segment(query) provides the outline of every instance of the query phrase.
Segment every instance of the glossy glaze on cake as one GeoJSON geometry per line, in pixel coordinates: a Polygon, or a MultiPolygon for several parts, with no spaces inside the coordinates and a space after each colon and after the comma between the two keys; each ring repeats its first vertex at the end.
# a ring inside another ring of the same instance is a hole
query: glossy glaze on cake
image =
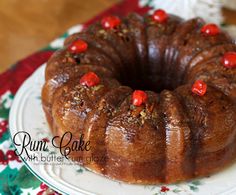
{"type": "Polygon", "coordinates": [[[169,15],[162,10],[157,10],[153,15],[143,17],[137,14],[133,13],[122,19],[115,16],[108,16],[79,33],[74,34],[67,38],[64,47],[55,53],[47,63],[46,72],[46,82],[42,91],[42,100],[45,113],[53,135],[61,136],[68,131],[73,133],[74,140],[78,140],[81,133],[91,144],[91,150],[83,152],[71,152],[70,158],[80,157],[81,164],[93,171],[113,179],[136,184],[153,184],[178,182],[209,175],[233,163],[236,157],[236,46],[231,38],[217,26],[213,24],[206,24],[202,19],[197,18],[186,21],[173,15],[169,15]],[[88,163],[85,159],[92,156],[104,160],[88,163]]]}

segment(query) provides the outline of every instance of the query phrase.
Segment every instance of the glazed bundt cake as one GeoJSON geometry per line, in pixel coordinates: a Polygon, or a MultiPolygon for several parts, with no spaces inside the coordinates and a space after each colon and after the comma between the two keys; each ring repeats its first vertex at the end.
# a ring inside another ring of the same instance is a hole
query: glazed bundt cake
{"type": "MultiPolygon", "coordinates": [[[[45,75],[46,81],[42,91],[42,101],[44,110],[53,135],[62,136],[67,132],[71,132],[73,142],[82,138],[90,142],[89,150],[79,151],[71,151],[69,156],[84,166],[93,171],[113,179],[131,183],[142,184],[172,183],[209,175],[231,164],[236,159],[236,46],[233,40],[215,24],[206,24],[200,17],[185,21],[178,17],[168,14],[162,10],[156,10],[153,15],[143,16],[133,13],[122,19],[116,16],[108,16],[87,28],[82,32],[74,34],[67,38],[63,48],[57,51],[47,63],[45,75]]],[[[62,140],[66,143],[72,138],[67,133],[62,140]]]]}

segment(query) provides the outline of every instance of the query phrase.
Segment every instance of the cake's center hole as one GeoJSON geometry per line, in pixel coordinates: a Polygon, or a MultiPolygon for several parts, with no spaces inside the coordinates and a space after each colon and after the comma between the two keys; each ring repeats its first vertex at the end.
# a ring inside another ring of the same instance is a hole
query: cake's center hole
{"type": "Polygon", "coordinates": [[[153,91],[159,93],[163,90],[165,89],[169,90],[173,90],[180,84],[177,84],[174,78],[175,75],[168,74],[164,75],[166,74],[160,75],[162,74],[155,73],[155,70],[148,70],[148,66],[147,69],[145,71],[143,70],[138,69],[136,73],[130,72],[120,81],[122,84],[130,87],[134,89],[147,90],[153,91]]]}

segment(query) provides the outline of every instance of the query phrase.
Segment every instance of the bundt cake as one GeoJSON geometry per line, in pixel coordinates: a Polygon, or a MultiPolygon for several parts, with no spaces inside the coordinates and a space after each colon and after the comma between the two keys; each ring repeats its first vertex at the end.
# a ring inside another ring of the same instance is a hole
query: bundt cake
{"type": "Polygon", "coordinates": [[[70,158],[77,161],[85,167],[95,172],[113,179],[130,183],[145,184],[172,183],[209,175],[233,163],[236,158],[236,46],[233,40],[215,24],[206,24],[202,18],[196,18],[185,21],[176,16],[168,14],[163,10],[156,10],[153,15],[141,16],[133,12],[122,19],[117,16],[107,16],[78,33],[72,35],[65,40],[64,47],[56,52],[47,63],[45,75],[46,80],[42,92],[42,101],[44,110],[53,135],[63,137],[63,144],[76,148],[69,140],[76,141],[83,139],[89,141],[89,150],[71,150],[69,154],[70,158]]]}

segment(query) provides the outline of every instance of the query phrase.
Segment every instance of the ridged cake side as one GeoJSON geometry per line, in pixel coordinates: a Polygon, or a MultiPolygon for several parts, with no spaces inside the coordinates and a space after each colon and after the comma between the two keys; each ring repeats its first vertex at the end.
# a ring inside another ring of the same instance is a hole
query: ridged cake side
{"type": "Polygon", "coordinates": [[[91,170],[110,178],[130,183],[143,184],[173,183],[211,174],[231,164],[236,159],[236,68],[228,68],[222,65],[222,58],[225,53],[236,51],[236,46],[228,35],[214,27],[216,34],[212,35],[204,34],[205,22],[200,18],[184,21],[176,16],[168,15],[165,22],[151,16],[143,16],[133,13],[123,19],[113,18],[110,23],[104,25],[103,21],[92,25],[82,32],[72,35],[66,39],[64,48],[56,52],[47,63],[46,74],[46,81],[42,91],[42,101],[44,110],[53,135],[61,136],[68,131],[72,132],[74,140],[78,140],[81,133],[91,144],[91,150],[84,152],[73,151],[70,156],[73,160],[80,159],[80,163],[91,170]],[[149,88],[144,92],[148,98],[143,104],[136,106],[132,104],[133,92],[136,87],[149,88]],[[207,92],[200,96],[195,94],[191,91],[192,85],[197,79],[207,83],[207,92]],[[86,85],[81,83],[85,75],[92,72],[99,81],[99,84],[90,83],[86,85]],[[70,46],[78,40],[82,40],[80,52],[75,52],[70,46]],[[94,156],[101,160],[88,163],[85,158],[94,156]],[[159,93],[149,90],[162,91],[159,93]],[[110,25],[117,25],[110,29],[110,25]]]}

